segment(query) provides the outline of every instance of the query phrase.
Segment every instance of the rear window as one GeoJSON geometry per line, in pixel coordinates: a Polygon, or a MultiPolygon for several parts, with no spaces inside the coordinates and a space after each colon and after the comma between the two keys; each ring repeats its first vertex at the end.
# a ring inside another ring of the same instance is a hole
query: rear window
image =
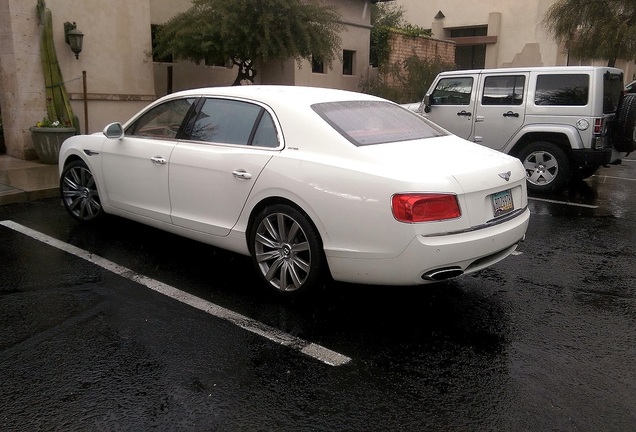
{"type": "Polygon", "coordinates": [[[357,146],[361,146],[429,138],[447,135],[447,133],[429,123],[420,116],[392,103],[381,101],[344,101],[342,102],[331,102],[312,105],[312,109],[330,125],[351,142],[357,146]]]}
{"type": "Polygon", "coordinates": [[[535,95],[535,105],[541,105],[572,106],[585,106],[588,102],[590,78],[588,74],[550,74],[548,75],[538,75],[537,79],[535,95]]]}
{"type": "Polygon", "coordinates": [[[619,100],[623,90],[623,75],[609,72],[604,73],[603,113],[607,114],[616,112],[619,100]]]}

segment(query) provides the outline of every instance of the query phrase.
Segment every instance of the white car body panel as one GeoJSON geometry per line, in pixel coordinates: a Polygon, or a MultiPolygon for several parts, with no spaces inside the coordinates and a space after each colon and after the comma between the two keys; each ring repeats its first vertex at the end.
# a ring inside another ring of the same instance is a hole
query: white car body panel
{"type": "Polygon", "coordinates": [[[310,104],[338,100],[381,100],[371,96],[334,90],[255,86],[249,88],[214,88],[189,91],[169,97],[218,96],[257,101],[275,115],[281,147],[274,149],[173,140],[143,139],[151,145],[143,151],[128,149],[129,141],[137,138],[109,139],[100,134],[73,137],[65,142],[60,153],[60,174],[68,157],[79,157],[87,164],[96,179],[104,212],[118,215],[242,254],[250,254],[247,241],[250,219],[264,201],[288,202],[302,210],[315,226],[320,236],[331,274],[337,280],[362,283],[403,285],[429,283],[423,275],[440,268],[453,267],[465,273],[479,270],[508,256],[525,235],[529,220],[524,169],[517,159],[449,135],[435,138],[356,147],[315,113],[310,104]],[[391,196],[409,192],[457,194],[462,214],[459,218],[435,222],[409,224],[397,221],[391,212],[391,196]],[[494,220],[491,194],[511,189],[516,217],[494,220]],[[150,159],[161,155],[167,162],[159,165],[150,159]],[[236,171],[250,174],[247,178],[235,175],[236,171]],[[130,159],[123,160],[120,153],[130,153],[130,159]]]}

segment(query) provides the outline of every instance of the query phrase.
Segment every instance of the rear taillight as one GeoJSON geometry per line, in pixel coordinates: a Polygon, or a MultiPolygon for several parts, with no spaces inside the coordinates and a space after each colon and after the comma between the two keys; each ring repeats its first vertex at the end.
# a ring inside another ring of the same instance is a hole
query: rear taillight
{"type": "Polygon", "coordinates": [[[462,216],[456,194],[441,194],[419,193],[417,194],[397,194],[392,197],[392,211],[395,218],[401,222],[412,223],[421,222],[438,221],[457,218],[462,216]]]}
{"type": "Polygon", "coordinates": [[[595,118],[594,120],[594,124],[593,133],[596,134],[600,134],[603,132],[604,120],[603,118],[595,118]]]}

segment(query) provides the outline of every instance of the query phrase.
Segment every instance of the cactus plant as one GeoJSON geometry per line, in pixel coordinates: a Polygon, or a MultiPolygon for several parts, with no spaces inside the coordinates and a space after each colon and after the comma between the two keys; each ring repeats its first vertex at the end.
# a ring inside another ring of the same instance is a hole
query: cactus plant
{"type": "Polygon", "coordinates": [[[52,121],[58,121],[62,124],[74,127],[77,132],[79,129],[79,120],[73,113],[57,58],[53,39],[52,20],[51,10],[47,8],[44,0],[38,0],[37,7],[40,29],[40,43],[41,59],[45,82],[47,111],[48,117],[52,121]]]}

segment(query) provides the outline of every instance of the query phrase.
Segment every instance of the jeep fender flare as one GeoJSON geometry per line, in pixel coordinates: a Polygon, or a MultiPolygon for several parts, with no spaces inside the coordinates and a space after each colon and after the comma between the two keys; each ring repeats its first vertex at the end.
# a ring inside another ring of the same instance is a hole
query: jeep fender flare
{"type": "Polygon", "coordinates": [[[533,124],[525,126],[518,130],[502,150],[505,154],[516,154],[524,145],[538,141],[545,141],[552,142],[558,145],[568,152],[574,149],[583,149],[585,148],[578,130],[573,126],[557,124],[533,124]],[[567,140],[567,146],[563,145],[567,140]]]}

